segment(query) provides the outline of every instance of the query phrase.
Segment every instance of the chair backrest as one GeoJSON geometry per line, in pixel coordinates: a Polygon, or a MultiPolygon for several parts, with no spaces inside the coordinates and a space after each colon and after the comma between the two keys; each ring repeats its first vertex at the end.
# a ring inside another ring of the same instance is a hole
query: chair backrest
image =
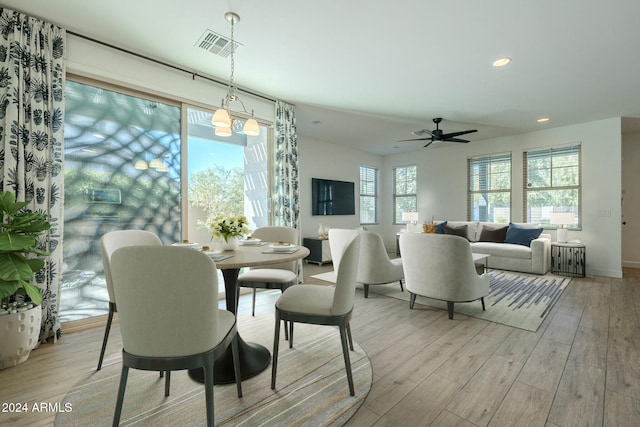
{"type": "Polygon", "coordinates": [[[357,281],[361,283],[377,283],[379,278],[386,275],[391,262],[387,253],[382,237],[377,233],[369,231],[360,231],[361,242],[360,243],[360,253],[358,265],[357,281]]]}
{"type": "Polygon", "coordinates": [[[407,290],[416,294],[449,301],[470,301],[485,295],[489,291],[488,279],[479,277],[475,268],[469,241],[463,237],[452,235],[413,233],[402,233],[400,237],[400,247],[402,255],[405,284],[407,290]]]}
{"type": "Polygon", "coordinates": [[[159,237],[150,231],[140,230],[117,230],[106,233],[100,240],[101,253],[106,283],[110,302],[115,303],[115,299],[112,282],[111,265],[111,256],[117,249],[128,246],[162,246],[162,242],[159,237]]]}
{"type": "Polygon", "coordinates": [[[112,256],[112,273],[124,350],[138,356],[168,357],[198,354],[211,349],[218,343],[217,331],[218,313],[218,284],[216,266],[212,259],[203,253],[192,249],[169,246],[131,246],[117,249],[112,256]]]}
{"type": "MultiPolygon", "coordinates": [[[[298,245],[300,244],[300,234],[299,230],[290,227],[272,226],[262,227],[255,230],[252,234],[253,237],[261,239],[263,241],[276,243],[281,241],[287,243],[298,245]]],[[[266,265],[263,267],[252,267],[252,269],[260,268],[279,269],[289,270],[297,274],[297,261],[292,261],[283,263],[266,265]]]]}
{"type": "Polygon", "coordinates": [[[352,310],[354,303],[356,279],[357,275],[358,261],[360,250],[360,232],[355,230],[339,229],[331,229],[329,232],[329,241],[335,272],[336,270],[336,287],[332,304],[331,315],[340,315],[345,314],[352,310]]]}

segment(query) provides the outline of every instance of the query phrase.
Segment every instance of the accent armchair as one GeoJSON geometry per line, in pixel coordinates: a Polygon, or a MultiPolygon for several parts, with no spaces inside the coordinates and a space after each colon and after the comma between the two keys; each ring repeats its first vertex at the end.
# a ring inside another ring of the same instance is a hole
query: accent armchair
{"type": "Polygon", "coordinates": [[[399,281],[400,289],[403,290],[403,283],[404,273],[401,258],[390,259],[387,252],[382,238],[379,234],[369,231],[359,231],[361,239],[357,278],[357,282],[363,284],[364,288],[364,297],[368,299],[369,286],[389,283],[399,281]]]}
{"type": "Polygon", "coordinates": [[[400,237],[400,249],[403,256],[403,265],[405,276],[405,285],[410,294],[410,309],[413,309],[417,295],[440,300],[446,301],[449,319],[453,319],[454,303],[469,302],[480,299],[484,311],[484,298],[490,291],[488,274],[477,275],[469,242],[463,237],[452,235],[409,233],[403,233],[400,237]]]}

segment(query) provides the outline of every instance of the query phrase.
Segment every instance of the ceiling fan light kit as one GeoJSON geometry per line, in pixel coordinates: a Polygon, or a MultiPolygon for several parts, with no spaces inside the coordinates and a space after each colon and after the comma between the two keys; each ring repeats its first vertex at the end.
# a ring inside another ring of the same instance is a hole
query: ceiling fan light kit
{"type": "Polygon", "coordinates": [[[443,134],[443,130],[439,129],[439,125],[443,119],[441,118],[434,118],[433,121],[436,125],[436,129],[432,131],[430,130],[424,129],[412,132],[415,135],[430,135],[424,138],[404,139],[397,142],[412,141],[430,141],[423,147],[427,147],[436,141],[450,142],[467,143],[470,141],[456,137],[478,131],[474,129],[443,134]]]}

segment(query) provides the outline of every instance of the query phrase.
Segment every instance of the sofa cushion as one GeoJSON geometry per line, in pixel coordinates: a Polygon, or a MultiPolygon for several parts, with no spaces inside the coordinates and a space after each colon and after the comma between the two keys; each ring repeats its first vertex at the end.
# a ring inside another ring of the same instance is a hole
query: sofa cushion
{"type": "Polygon", "coordinates": [[[478,239],[479,242],[496,242],[501,243],[505,241],[508,225],[495,226],[491,226],[484,224],[482,224],[480,235],[478,239]]]}
{"type": "Polygon", "coordinates": [[[534,228],[523,227],[523,226],[510,223],[506,233],[505,242],[506,243],[521,245],[529,247],[531,243],[531,241],[539,237],[543,230],[543,229],[538,227],[534,228]]]}
{"type": "MultiPolygon", "coordinates": [[[[489,242],[476,242],[471,244],[472,252],[475,253],[487,254],[496,257],[510,258],[527,259],[531,259],[532,252],[530,247],[516,244],[489,242]]],[[[490,257],[487,264],[490,265],[490,257]]]]}
{"type": "Polygon", "coordinates": [[[443,225],[444,234],[455,235],[463,237],[468,240],[467,231],[467,225],[456,226],[448,225],[443,225]]]}
{"type": "Polygon", "coordinates": [[[479,235],[477,231],[479,227],[479,222],[475,221],[454,221],[448,220],[447,223],[448,226],[456,227],[465,226],[467,227],[467,233],[465,237],[471,242],[475,242],[477,240],[477,236],[479,235]]]}
{"type": "Polygon", "coordinates": [[[437,224],[436,223],[435,232],[437,234],[445,234],[444,227],[446,224],[447,226],[447,221],[445,221],[437,224]]]}

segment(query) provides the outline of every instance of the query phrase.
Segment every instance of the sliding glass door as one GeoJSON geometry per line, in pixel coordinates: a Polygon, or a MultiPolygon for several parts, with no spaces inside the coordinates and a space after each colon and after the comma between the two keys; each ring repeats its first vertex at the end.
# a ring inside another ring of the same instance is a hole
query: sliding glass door
{"type": "Polygon", "coordinates": [[[91,85],[68,80],[66,85],[65,130],[65,211],[63,283],[60,298],[60,318],[62,322],[100,315],[108,313],[108,300],[99,245],[100,238],[110,230],[131,229],[144,229],[156,233],[166,245],[180,240],[182,233],[180,147],[180,106],[124,94],[91,85]]]}

